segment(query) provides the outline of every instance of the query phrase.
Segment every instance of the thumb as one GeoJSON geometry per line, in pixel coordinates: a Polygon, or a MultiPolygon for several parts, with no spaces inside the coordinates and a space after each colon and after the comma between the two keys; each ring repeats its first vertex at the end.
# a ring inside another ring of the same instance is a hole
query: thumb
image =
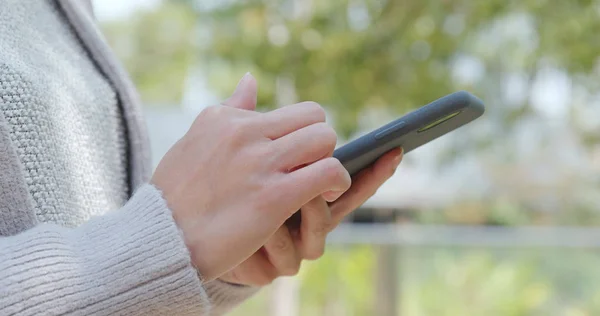
{"type": "Polygon", "coordinates": [[[252,111],[255,110],[257,101],[257,83],[255,78],[248,72],[242,78],[238,84],[232,96],[222,103],[223,105],[252,111]]]}

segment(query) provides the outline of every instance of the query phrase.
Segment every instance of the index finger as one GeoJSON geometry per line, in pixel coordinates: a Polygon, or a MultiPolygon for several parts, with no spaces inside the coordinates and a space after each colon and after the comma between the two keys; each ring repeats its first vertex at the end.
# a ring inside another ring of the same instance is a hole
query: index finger
{"type": "Polygon", "coordinates": [[[316,123],[325,122],[326,118],[324,109],[318,104],[314,102],[304,102],[287,106],[265,113],[260,118],[260,123],[264,136],[271,139],[277,139],[300,129],[316,123]]]}
{"type": "MultiPolygon", "coordinates": [[[[288,205],[294,213],[310,201],[326,192],[330,191],[345,192],[350,186],[352,181],[349,174],[339,161],[336,158],[330,157],[318,161],[285,175],[285,179],[281,185],[281,192],[294,192],[288,205]]],[[[293,215],[290,212],[289,216],[293,215]]]]}

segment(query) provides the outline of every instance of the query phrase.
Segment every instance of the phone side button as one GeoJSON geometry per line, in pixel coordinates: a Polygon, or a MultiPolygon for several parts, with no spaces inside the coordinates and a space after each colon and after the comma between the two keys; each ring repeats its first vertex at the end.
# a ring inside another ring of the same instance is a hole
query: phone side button
{"type": "Polygon", "coordinates": [[[391,134],[398,131],[406,125],[404,121],[402,121],[388,127],[385,129],[375,134],[375,139],[377,139],[378,140],[390,135],[391,134]]]}

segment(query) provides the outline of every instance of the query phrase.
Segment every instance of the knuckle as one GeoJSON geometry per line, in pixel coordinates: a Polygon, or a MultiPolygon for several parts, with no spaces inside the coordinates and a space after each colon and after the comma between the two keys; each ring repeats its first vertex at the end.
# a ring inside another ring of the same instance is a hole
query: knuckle
{"type": "Polygon", "coordinates": [[[205,124],[215,122],[219,120],[215,119],[220,116],[223,111],[223,106],[209,106],[201,111],[197,116],[192,125],[192,127],[196,126],[200,124],[204,125],[205,124]]]}
{"type": "Polygon", "coordinates": [[[318,121],[325,121],[326,119],[326,113],[324,108],[319,104],[315,102],[311,101],[307,101],[302,104],[307,109],[310,114],[316,116],[314,117],[318,119],[318,121]]]}
{"type": "Polygon", "coordinates": [[[273,248],[276,252],[280,253],[287,252],[291,247],[291,242],[287,240],[284,238],[277,238],[273,243],[273,248]]]}
{"type": "Polygon", "coordinates": [[[326,174],[330,176],[334,176],[338,175],[341,164],[338,159],[332,158],[328,158],[324,160],[323,159],[324,167],[326,174]]]}
{"type": "Polygon", "coordinates": [[[316,198],[303,205],[301,209],[303,213],[304,212],[309,213],[312,215],[310,216],[315,216],[316,214],[320,214],[322,211],[322,205],[319,200],[320,199],[316,198]]]}
{"type": "Polygon", "coordinates": [[[327,146],[331,148],[333,150],[335,147],[337,143],[337,134],[334,129],[330,126],[327,126],[324,137],[324,141],[325,141],[327,146]]]}
{"type": "Polygon", "coordinates": [[[305,257],[306,259],[311,261],[316,260],[322,257],[324,253],[325,250],[324,247],[320,247],[311,250],[306,253],[305,257]]]}
{"type": "Polygon", "coordinates": [[[329,207],[324,200],[322,204],[318,204],[313,203],[313,200],[302,208],[302,212],[308,212],[308,216],[314,219],[307,222],[306,231],[312,234],[320,240],[324,240],[324,239],[329,232],[333,223],[331,211],[329,207]]]}
{"type": "Polygon", "coordinates": [[[283,268],[282,269],[280,272],[283,276],[293,276],[297,275],[300,269],[300,265],[299,262],[297,263],[291,264],[283,268]]]}
{"type": "Polygon", "coordinates": [[[343,166],[340,161],[334,158],[330,158],[326,160],[326,164],[324,168],[324,172],[328,178],[337,183],[343,184],[346,189],[350,187],[351,181],[347,171],[343,166]]]}
{"type": "Polygon", "coordinates": [[[321,140],[322,144],[328,147],[329,148],[335,148],[335,146],[337,142],[337,134],[333,128],[326,123],[325,122],[321,122],[314,125],[317,130],[319,140],[321,140]]]}
{"type": "Polygon", "coordinates": [[[210,106],[204,109],[203,109],[200,115],[210,119],[221,115],[222,112],[223,114],[223,106],[210,106]]]}
{"type": "Polygon", "coordinates": [[[323,222],[318,224],[312,229],[312,233],[316,236],[320,238],[322,238],[326,236],[328,234],[330,225],[329,221],[325,221],[323,222]]]}
{"type": "Polygon", "coordinates": [[[282,165],[282,160],[281,158],[283,154],[279,145],[275,142],[272,141],[260,147],[258,156],[260,156],[264,165],[273,168],[277,168],[282,165]]]}

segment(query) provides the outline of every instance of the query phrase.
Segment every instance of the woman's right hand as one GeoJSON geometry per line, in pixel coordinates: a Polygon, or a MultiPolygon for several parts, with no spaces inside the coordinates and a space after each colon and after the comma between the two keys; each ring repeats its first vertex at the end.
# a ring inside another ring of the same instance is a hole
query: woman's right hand
{"type": "Polygon", "coordinates": [[[339,161],[329,156],[337,138],[334,130],[325,123],[325,112],[318,104],[310,102],[292,105],[266,113],[261,113],[243,109],[253,108],[256,98],[256,80],[249,75],[245,75],[234,94],[227,102],[229,106],[215,106],[205,109],[197,118],[187,133],[169,151],[161,161],[152,178],[152,183],[161,190],[183,235],[192,257],[193,262],[205,280],[212,280],[238,265],[259,249],[291,215],[308,202],[320,195],[334,199],[350,188],[350,177],[339,161]]]}

